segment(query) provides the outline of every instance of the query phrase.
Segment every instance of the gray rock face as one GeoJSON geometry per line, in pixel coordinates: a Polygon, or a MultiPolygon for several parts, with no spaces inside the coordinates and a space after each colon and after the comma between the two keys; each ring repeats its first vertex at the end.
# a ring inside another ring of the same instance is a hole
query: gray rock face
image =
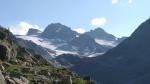
{"type": "Polygon", "coordinates": [[[41,31],[37,29],[32,28],[31,27],[28,31],[27,35],[40,35],[41,33],[41,31]]]}

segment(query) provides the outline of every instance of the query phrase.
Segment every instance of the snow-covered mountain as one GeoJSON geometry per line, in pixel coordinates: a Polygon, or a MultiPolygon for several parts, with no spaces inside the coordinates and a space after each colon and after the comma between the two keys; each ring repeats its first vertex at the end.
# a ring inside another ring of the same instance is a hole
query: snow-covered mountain
{"type": "MultiPolygon", "coordinates": [[[[72,30],[68,27],[59,23],[55,23],[48,25],[44,31],[40,34],[39,35],[36,33],[28,34],[24,36],[16,36],[18,39],[19,43],[32,50],[37,51],[38,54],[41,54],[47,58],[49,57],[49,59],[56,58],[54,57],[59,56],[63,54],[73,54],[81,56],[91,57],[95,57],[95,56],[103,54],[110,49],[114,47],[119,44],[116,42],[120,42],[122,41],[118,41],[116,37],[110,34],[109,34],[102,29],[99,28],[89,32],[82,34],[80,34],[72,30]],[[92,32],[96,32],[97,33],[97,37],[95,33],[92,32]],[[103,36],[98,36],[101,35],[101,32],[103,36]],[[91,35],[94,34],[94,36],[91,35]],[[106,36],[106,40],[105,38],[106,36]]],[[[35,31],[32,29],[30,29],[29,32],[33,32],[31,30],[35,31]]],[[[36,31],[38,32],[37,29],[36,31]]]]}
{"type": "Polygon", "coordinates": [[[100,45],[102,45],[114,47],[118,45],[120,43],[128,37],[126,37],[118,38],[111,34],[107,33],[104,29],[100,28],[97,28],[88,32],[85,33],[90,36],[96,40],[94,41],[100,45]]]}

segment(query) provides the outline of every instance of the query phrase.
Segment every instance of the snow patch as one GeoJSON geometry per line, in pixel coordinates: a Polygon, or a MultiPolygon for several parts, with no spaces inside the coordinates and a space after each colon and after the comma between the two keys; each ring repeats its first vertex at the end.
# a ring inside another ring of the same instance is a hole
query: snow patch
{"type": "Polygon", "coordinates": [[[105,52],[101,53],[97,53],[89,55],[88,57],[92,58],[93,57],[100,56],[98,55],[103,55],[104,53],[105,52]]]}
{"type": "Polygon", "coordinates": [[[62,28],[60,27],[55,31],[58,32],[62,30],[62,28]]]}
{"type": "Polygon", "coordinates": [[[52,49],[53,50],[57,48],[56,46],[51,43],[51,42],[46,39],[43,39],[36,36],[17,36],[17,38],[22,38],[20,39],[31,41],[36,44],[48,49],[52,49]]]}
{"type": "Polygon", "coordinates": [[[65,43],[60,43],[62,44],[58,43],[60,44],[54,44],[55,41],[62,41],[58,39],[51,39],[41,38],[37,36],[17,36],[15,37],[20,38],[24,40],[31,41],[36,44],[44,48],[45,49],[46,49],[49,54],[49,55],[54,56],[52,57],[58,56],[62,54],[78,54],[75,52],[67,51],[56,49],[59,47],[64,45],[68,45],[65,43]],[[47,50],[50,50],[54,51],[56,52],[51,53],[53,52],[51,52],[47,50]]]}
{"type": "Polygon", "coordinates": [[[99,39],[95,39],[95,42],[101,45],[110,46],[115,47],[116,46],[115,41],[111,41],[99,39]]]}

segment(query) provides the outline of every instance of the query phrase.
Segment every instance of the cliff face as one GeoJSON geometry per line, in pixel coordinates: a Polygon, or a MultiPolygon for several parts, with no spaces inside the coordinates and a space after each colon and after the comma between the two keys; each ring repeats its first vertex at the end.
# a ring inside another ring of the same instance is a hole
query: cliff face
{"type": "Polygon", "coordinates": [[[43,60],[42,56],[34,54],[35,53],[31,50],[28,50],[17,43],[15,37],[7,30],[1,27],[0,28],[0,84],[40,84],[38,83],[43,84],[84,84],[88,83],[89,84],[93,84],[93,82],[88,80],[84,80],[73,73],[67,69],[63,68],[57,68],[53,66],[44,59],[43,60]]]}

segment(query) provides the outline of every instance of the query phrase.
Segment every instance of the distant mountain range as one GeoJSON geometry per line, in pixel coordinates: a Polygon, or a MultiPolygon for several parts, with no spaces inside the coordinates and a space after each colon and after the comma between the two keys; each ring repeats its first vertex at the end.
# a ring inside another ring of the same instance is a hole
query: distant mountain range
{"type": "Polygon", "coordinates": [[[148,20],[141,24],[135,31],[131,36],[121,43],[116,47],[110,50],[104,54],[100,56],[86,60],[78,62],[78,63],[76,66],[72,67],[72,71],[73,70],[79,74],[84,75],[89,75],[93,77],[97,82],[99,84],[146,84],[150,83],[150,19],[148,19],[148,20]]]}
{"type": "Polygon", "coordinates": [[[17,36],[19,43],[20,43],[26,47],[32,49],[36,51],[41,51],[41,53],[37,52],[37,53],[50,58],[53,58],[62,54],[75,54],[80,56],[93,57],[104,53],[110,49],[116,46],[121,42],[124,40],[116,37],[106,32],[101,28],[98,28],[94,30],[92,30],[83,34],[80,34],[75,31],[74,31],[69,27],[66,26],[59,23],[53,23],[49,25],[48,25],[42,33],[40,30],[30,28],[26,36],[17,36]],[[37,47],[34,46],[36,45],[37,47]],[[42,48],[39,48],[40,47],[42,48]]]}

